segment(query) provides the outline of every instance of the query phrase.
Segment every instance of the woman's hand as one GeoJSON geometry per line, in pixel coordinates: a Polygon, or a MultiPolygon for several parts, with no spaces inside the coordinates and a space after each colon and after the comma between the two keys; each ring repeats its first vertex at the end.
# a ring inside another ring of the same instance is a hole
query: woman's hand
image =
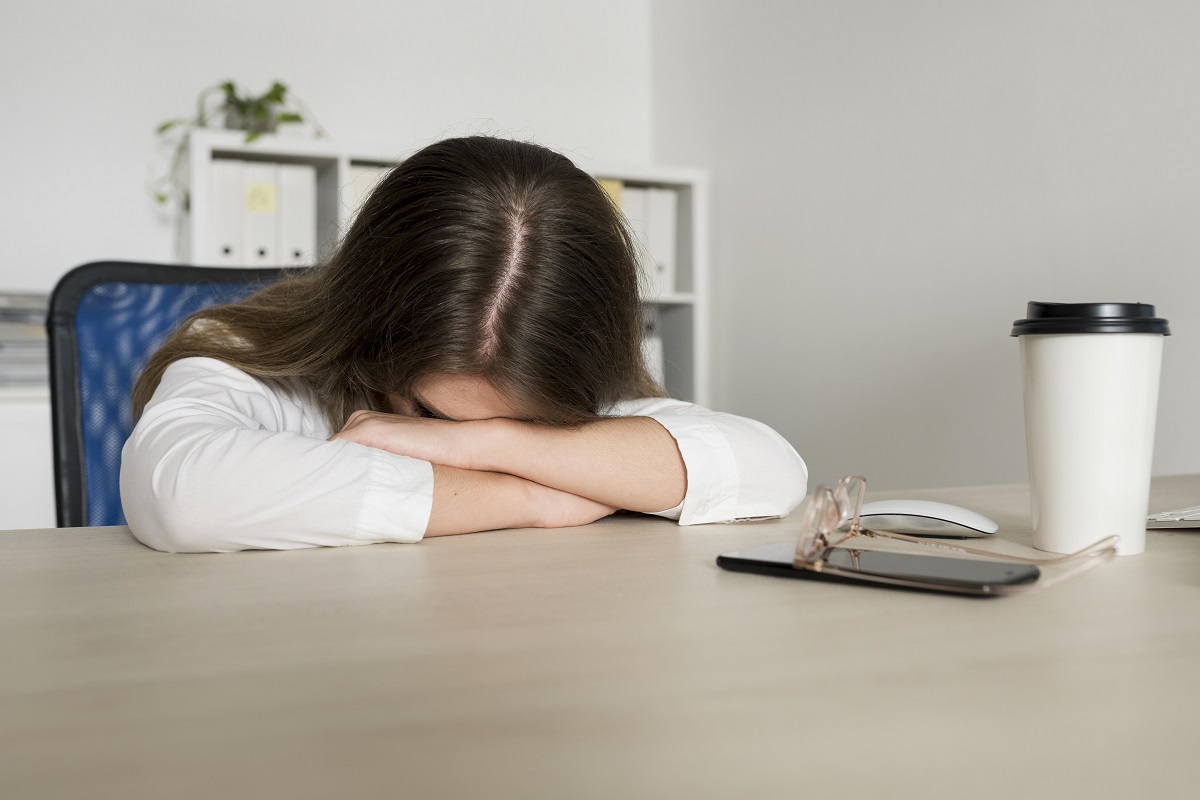
{"type": "Polygon", "coordinates": [[[481,423],[468,421],[455,421],[360,410],[354,412],[340,431],[329,439],[343,439],[393,453],[460,469],[476,469],[472,439],[481,423]]]}
{"type": "Polygon", "coordinates": [[[537,520],[532,527],[552,528],[569,527],[585,525],[615,513],[616,507],[603,504],[590,499],[532,482],[527,482],[533,494],[533,501],[537,520]]]}

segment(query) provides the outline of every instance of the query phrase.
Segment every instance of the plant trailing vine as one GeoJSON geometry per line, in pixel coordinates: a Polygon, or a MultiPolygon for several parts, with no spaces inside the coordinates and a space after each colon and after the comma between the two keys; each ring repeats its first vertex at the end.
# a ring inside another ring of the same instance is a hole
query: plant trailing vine
{"type": "Polygon", "coordinates": [[[156,134],[173,149],[166,172],[154,179],[148,189],[157,203],[164,205],[176,198],[185,212],[190,207],[190,195],[180,182],[178,174],[187,143],[187,132],[210,127],[211,123],[221,118],[224,128],[245,131],[245,142],[253,142],[265,133],[273,133],[280,123],[306,123],[312,126],[315,138],[323,138],[327,135],[307,106],[280,81],[275,81],[267,92],[256,96],[240,92],[232,80],[203,89],[198,96],[195,115],[167,120],[157,127],[156,134]]]}

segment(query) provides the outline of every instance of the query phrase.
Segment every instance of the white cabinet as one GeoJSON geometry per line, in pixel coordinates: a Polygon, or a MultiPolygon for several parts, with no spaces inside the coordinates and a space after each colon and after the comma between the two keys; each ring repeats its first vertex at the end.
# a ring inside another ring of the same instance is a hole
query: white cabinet
{"type": "MultiPolygon", "coordinates": [[[[182,220],[178,257],[181,262],[202,265],[215,264],[209,231],[227,209],[212,196],[222,188],[213,184],[211,166],[214,161],[236,161],[260,164],[300,164],[312,167],[316,182],[315,227],[318,259],[330,254],[362,201],[383,172],[395,163],[396,156],[336,145],[331,142],[265,135],[248,144],[240,132],[204,130],[191,133],[183,179],[190,196],[189,209],[182,220]]],[[[674,215],[674,240],[668,243],[675,264],[669,283],[657,290],[654,296],[646,297],[648,324],[660,338],[666,388],[671,396],[704,404],[709,403],[708,245],[707,241],[708,177],[703,170],[649,165],[623,165],[583,162],[579,166],[600,179],[610,179],[632,189],[668,193],[674,215]]]]}
{"type": "Polygon", "coordinates": [[[0,387],[0,428],[5,438],[5,456],[0,462],[0,530],[23,528],[46,528],[56,526],[49,391],[47,386],[35,387],[0,387]]]}

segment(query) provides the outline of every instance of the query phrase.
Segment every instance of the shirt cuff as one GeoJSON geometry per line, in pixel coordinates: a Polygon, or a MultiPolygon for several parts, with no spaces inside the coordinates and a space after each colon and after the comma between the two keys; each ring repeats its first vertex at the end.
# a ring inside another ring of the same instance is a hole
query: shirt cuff
{"type": "Polygon", "coordinates": [[[433,469],[429,462],[397,455],[380,450],[375,452],[374,462],[369,474],[355,533],[363,542],[418,542],[423,538],[431,513],[433,497],[433,469]]]}
{"type": "Polygon", "coordinates": [[[656,515],[678,520],[680,525],[690,525],[729,521],[736,518],[740,489],[740,476],[735,456],[726,436],[718,427],[694,415],[672,414],[648,414],[671,433],[677,444],[687,472],[687,488],[681,505],[656,515]]]}

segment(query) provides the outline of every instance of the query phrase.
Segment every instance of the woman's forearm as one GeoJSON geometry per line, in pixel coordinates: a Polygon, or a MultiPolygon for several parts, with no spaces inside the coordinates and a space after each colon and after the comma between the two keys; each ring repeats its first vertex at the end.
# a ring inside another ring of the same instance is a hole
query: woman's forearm
{"type": "Polygon", "coordinates": [[[531,527],[534,521],[531,502],[527,499],[528,492],[521,479],[495,473],[474,472],[433,464],[434,485],[433,498],[429,521],[425,533],[426,537],[517,527],[531,527]]]}
{"type": "Polygon", "coordinates": [[[673,508],[682,502],[687,486],[686,468],[674,438],[661,424],[648,417],[624,417],[599,420],[574,428],[553,427],[504,419],[485,420],[481,424],[480,435],[472,437],[472,460],[476,469],[506,473],[605,504],[633,511],[656,512],[673,508]]]}
{"type": "Polygon", "coordinates": [[[687,470],[674,436],[654,418],[638,416],[608,417],[571,428],[535,424],[504,418],[456,421],[361,411],[352,415],[342,430],[333,436],[446,467],[485,473],[503,473],[602,504],[635,511],[658,512],[675,508],[682,502],[687,488],[687,470]]]}
{"type": "Polygon", "coordinates": [[[584,497],[579,497],[509,474],[460,469],[434,464],[433,468],[434,482],[433,499],[429,521],[424,535],[428,537],[509,528],[532,527],[567,527],[586,524],[611,514],[615,509],[584,497]]]}

